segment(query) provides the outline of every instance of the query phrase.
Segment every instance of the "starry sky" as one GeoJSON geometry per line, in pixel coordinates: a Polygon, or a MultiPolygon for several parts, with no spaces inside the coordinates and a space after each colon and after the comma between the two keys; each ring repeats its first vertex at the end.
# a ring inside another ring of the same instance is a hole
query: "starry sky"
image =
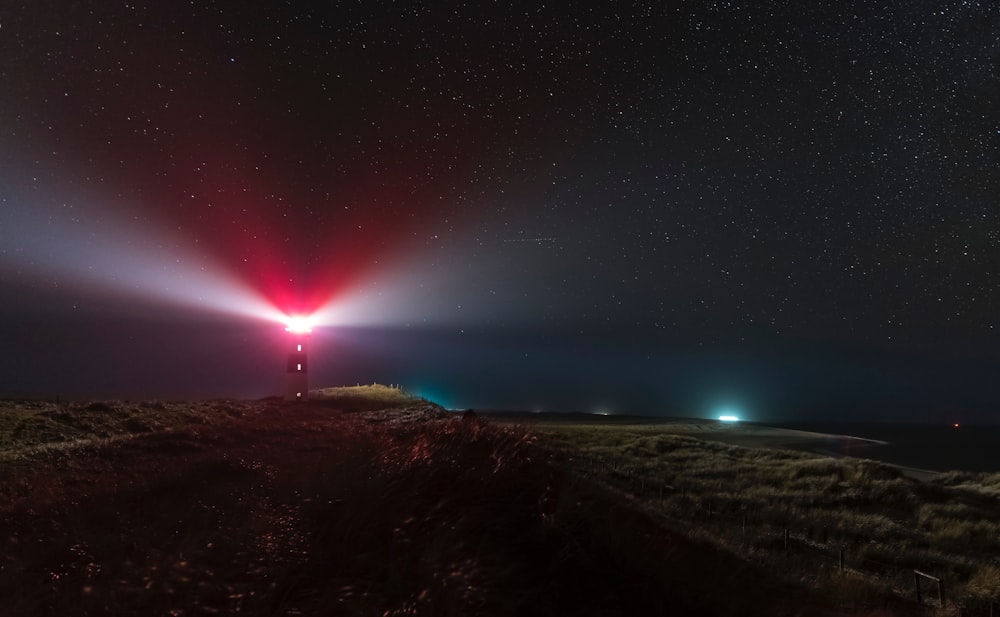
{"type": "Polygon", "coordinates": [[[711,416],[726,408],[757,419],[869,419],[996,422],[1000,364],[1000,206],[1000,7],[976,0],[591,2],[564,4],[473,2],[38,2],[0,8],[0,348],[0,396],[177,398],[213,396],[254,397],[280,393],[284,370],[282,314],[314,314],[317,325],[311,340],[311,384],[397,383],[451,407],[550,409],[711,416]]]}

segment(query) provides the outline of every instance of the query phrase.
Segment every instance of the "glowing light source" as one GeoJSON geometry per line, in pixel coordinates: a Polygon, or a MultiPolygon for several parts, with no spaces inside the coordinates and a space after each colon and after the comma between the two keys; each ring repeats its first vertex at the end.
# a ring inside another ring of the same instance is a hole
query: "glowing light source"
{"type": "Polygon", "coordinates": [[[308,317],[300,316],[290,316],[285,320],[286,326],[285,330],[294,334],[306,334],[312,331],[312,325],[311,321],[308,317]]]}
{"type": "Polygon", "coordinates": [[[721,422],[734,423],[739,421],[739,417],[735,415],[730,415],[720,415],[718,419],[721,422]]]}

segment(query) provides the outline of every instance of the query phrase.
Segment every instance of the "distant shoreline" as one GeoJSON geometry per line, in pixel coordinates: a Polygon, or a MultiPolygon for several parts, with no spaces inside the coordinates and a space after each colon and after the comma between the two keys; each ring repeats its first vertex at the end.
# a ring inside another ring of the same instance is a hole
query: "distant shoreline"
{"type": "Polygon", "coordinates": [[[1000,472],[1000,452],[994,445],[1000,442],[1000,426],[956,427],[945,425],[862,422],[744,422],[725,424],[713,419],[630,415],[605,415],[580,412],[536,412],[512,410],[475,410],[497,420],[521,422],[526,424],[571,422],[588,424],[631,425],[653,431],[683,434],[702,439],[750,447],[796,450],[831,457],[849,457],[875,460],[899,468],[910,477],[925,478],[937,473],[956,471],[984,473],[1000,472]]]}

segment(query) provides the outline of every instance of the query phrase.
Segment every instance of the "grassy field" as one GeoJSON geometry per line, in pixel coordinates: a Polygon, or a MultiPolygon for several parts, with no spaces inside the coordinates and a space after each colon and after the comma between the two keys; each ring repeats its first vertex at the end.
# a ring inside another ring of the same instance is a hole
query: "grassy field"
{"type": "Polygon", "coordinates": [[[902,598],[914,594],[914,568],[947,581],[946,614],[964,608],[967,614],[989,614],[990,604],[1000,599],[1000,474],[964,473],[919,474],[921,481],[892,466],[857,458],[835,458],[810,452],[839,437],[757,427],[737,427],[706,421],[645,422],[596,419],[523,421],[519,421],[558,450],[568,468],[618,490],[648,512],[753,560],[815,581],[818,586],[841,587],[845,570],[902,598]],[[751,447],[779,443],[783,448],[751,447]]]}
{"type": "Polygon", "coordinates": [[[948,591],[975,599],[994,593],[997,571],[986,568],[995,498],[982,478],[955,474],[925,485],[869,462],[830,461],[789,451],[749,449],[646,428],[566,422],[531,426],[456,415],[390,387],[327,388],[307,404],[264,401],[0,403],[0,612],[4,615],[650,615],[920,615],[928,612],[873,578],[808,571],[763,540],[763,530],[810,520],[815,536],[866,548],[850,557],[859,573],[864,560],[911,560],[962,585],[948,591]],[[756,536],[735,536],[726,522],[751,515],[756,536]],[[717,523],[703,524],[701,513],[708,509],[717,523]]]}

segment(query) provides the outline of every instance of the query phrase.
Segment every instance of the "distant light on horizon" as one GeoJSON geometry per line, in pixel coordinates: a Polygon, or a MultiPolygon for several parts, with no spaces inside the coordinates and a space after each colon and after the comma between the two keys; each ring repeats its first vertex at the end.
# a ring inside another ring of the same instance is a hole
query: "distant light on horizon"
{"type": "Polygon", "coordinates": [[[726,414],[724,415],[720,415],[717,419],[721,422],[732,423],[739,422],[740,418],[735,415],[726,414]]]}

